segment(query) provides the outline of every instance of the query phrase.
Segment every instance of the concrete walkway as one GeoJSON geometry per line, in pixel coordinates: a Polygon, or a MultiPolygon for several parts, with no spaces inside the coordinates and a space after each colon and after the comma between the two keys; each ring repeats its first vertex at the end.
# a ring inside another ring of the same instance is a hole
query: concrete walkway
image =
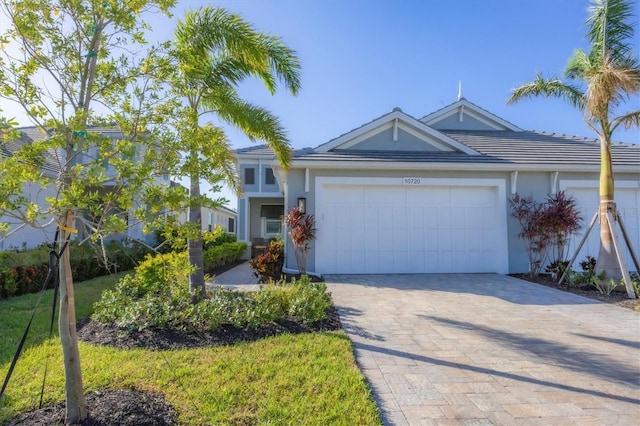
{"type": "Polygon", "coordinates": [[[219,275],[213,276],[211,280],[207,284],[210,286],[221,285],[227,288],[241,290],[256,291],[259,289],[258,278],[254,276],[248,261],[226,271],[219,275]]]}
{"type": "Polygon", "coordinates": [[[431,275],[338,275],[325,277],[346,330],[354,344],[358,363],[370,384],[387,425],[640,425],[640,313],[509,277],[490,274],[435,274],[431,275]]]}

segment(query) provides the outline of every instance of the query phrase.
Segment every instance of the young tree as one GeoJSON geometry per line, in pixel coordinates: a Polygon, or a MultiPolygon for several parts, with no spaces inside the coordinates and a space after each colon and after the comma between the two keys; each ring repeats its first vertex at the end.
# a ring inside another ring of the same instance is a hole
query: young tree
{"type": "Polygon", "coordinates": [[[537,75],[534,81],[514,89],[507,103],[514,103],[522,99],[537,96],[556,97],[564,99],[584,113],[586,124],[594,130],[600,140],[601,160],[599,193],[600,197],[600,249],[597,261],[598,273],[605,271],[608,277],[619,278],[622,272],[617,262],[612,234],[607,224],[607,213],[616,211],[614,196],[614,179],[611,158],[611,144],[613,132],[620,126],[631,127],[640,127],[640,110],[636,109],[622,114],[616,114],[616,108],[623,105],[630,95],[640,93],[640,67],[637,55],[633,51],[634,28],[631,22],[633,7],[633,2],[629,0],[592,0],[587,21],[590,50],[586,52],[579,49],[574,52],[567,65],[565,72],[566,82],[556,78],[545,79],[541,75],[537,75]]]}
{"type": "MultiPolygon", "coordinates": [[[[94,0],[6,0],[1,3],[0,12],[7,23],[0,37],[0,96],[13,102],[25,111],[34,125],[44,133],[42,139],[17,141],[9,139],[22,134],[18,132],[5,133],[10,154],[0,161],[0,212],[18,216],[36,226],[43,217],[52,217],[60,232],[59,247],[83,226],[88,233],[98,237],[113,232],[124,232],[129,220],[150,210],[139,207],[146,194],[157,200],[162,191],[153,185],[153,177],[171,156],[161,150],[159,132],[150,127],[160,115],[153,112],[160,100],[155,86],[148,77],[169,68],[158,49],[146,50],[144,36],[145,24],[140,15],[149,10],[167,12],[175,0],[98,1],[94,0]],[[37,204],[23,193],[24,186],[31,183],[53,188],[55,195],[37,204]],[[118,130],[116,137],[106,136],[103,128],[106,123],[118,130]],[[42,172],[46,163],[55,175],[48,176],[42,172]],[[101,106],[106,112],[101,119],[95,106],[101,106]]],[[[76,424],[87,417],[77,342],[74,297],[69,251],[65,249],[60,260],[60,299],[59,332],[63,349],[66,396],[66,423],[76,424]]]]}
{"type": "Polygon", "coordinates": [[[260,79],[271,93],[275,93],[279,82],[295,96],[300,88],[300,65],[295,52],[284,44],[278,37],[261,33],[239,16],[221,8],[213,8],[207,6],[187,13],[183,20],[179,21],[175,33],[175,52],[177,74],[171,83],[177,97],[186,99],[186,106],[175,113],[181,149],[185,154],[181,168],[175,171],[176,175],[189,177],[191,198],[188,220],[195,225],[188,246],[190,262],[199,268],[190,278],[190,288],[203,296],[205,287],[202,260],[201,207],[203,199],[200,192],[200,179],[216,182],[221,179],[238,193],[240,187],[229,144],[223,129],[218,125],[200,123],[200,117],[211,114],[221,121],[239,129],[253,141],[258,140],[264,141],[275,153],[277,159],[284,168],[290,163],[290,146],[285,132],[278,119],[269,112],[240,98],[237,92],[239,84],[250,78],[260,79]]]}

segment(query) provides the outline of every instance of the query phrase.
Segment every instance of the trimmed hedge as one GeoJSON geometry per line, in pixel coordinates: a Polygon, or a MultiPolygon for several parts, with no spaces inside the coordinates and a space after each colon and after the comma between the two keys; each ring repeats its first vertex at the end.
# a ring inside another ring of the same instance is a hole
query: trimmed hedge
{"type": "MultiPolygon", "coordinates": [[[[37,292],[41,289],[48,272],[48,259],[49,248],[43,246],[22,252],[0,252],[0,299],[5,299],[14,296],[37,292]]],[[[106,250],[110,265],[106,266],[100,260],[92,247],[71,243],[68,248],[70,250],[72,275],[74,282],[79,282],[116,272],[131,270],[142,260],[149,250],[139,245],[134,244],[130,248],[112,242],[106,246],[106,250]]],[[[54,287],[51,281],[49,288],[54,287]]]]}
{"type": "Polygon", "coordinates": [[[236,261],[238,261],[246,249],[246,243],[240,242],[227,242],[220,245],[216,245],[208,248],[203,252],[204,264],[204,268],[206,271],[210,271],[236,261]]]}

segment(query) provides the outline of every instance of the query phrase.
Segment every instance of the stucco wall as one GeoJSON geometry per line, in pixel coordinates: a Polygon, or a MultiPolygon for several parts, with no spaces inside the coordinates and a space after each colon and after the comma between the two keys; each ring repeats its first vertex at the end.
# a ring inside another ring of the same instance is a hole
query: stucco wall
{"type": "MultiPolygon", "coordinates": [[[[5,239],[0,239],[0,250],[31,248],[35,247],[46,242],[52,242],[55,234],[56,226],[55,222],[42,229],[30,226],[25,226],[18,230],[9,237],[5,239]]],[[[52,186],[43,187],[39,184],[35,183],[24,184],[24,192],[29,198],[33,202],[41,206],[41,209],[46,209],[47,203],[44,197],[55,197],[55,190],[52,186]]],[[[23,224],[20,220],[7,216],[1,216],[0,222],[9,224],[10,228],[8,233],[16,229],[23,224]]],[[[49,222],[50,218],[48,217],[38,221],[39,224],[45,224],[49,222]]]]}
{"type": "Polygon", "coordinates": [[[398,137],[396,141],[393,140],[393,128],[389,128],[347,149],[350,150],[367,150],[382,151],[386,150],[405,151],[438,151],[435,147],[426,143],[420,139],[401,129],[398,129],[397,135],[398,137]]]}
{"type": "Polygon", "coordinates": [[[480,121],[468,115],[463,113],[463,121],[460,123],[458,111],[455,113],[429,126],[435,129],[442,130],[495,130],[495,129],[480,121]]]}
{"type": "MultiPolygon", "coordinates": [[[[315,178],[320,176],[333,177],[413,177],[436,178],[463,178],[504,179],[506,183],[506,189],[507,198],[512,198],[511,173],[506,171],[467,172],[463,171],[390,171],[380,170],[376,171],[352,170],[309,170],[309,192],[304,192],[304,177],[305,173],[303,169],[293,169],[288,172],[287,179],[288,190],[285,211],[297,205],[297,199],[304,196],[307,200],[307,212],[312,214],[316,213],[315,195],[315,178]]],[[[516,183],[516,191],[522,196],[531,196],[539,202],[544,201],[552,189],[553,174],[548,172],[527,172],[519,171],[516,183]]],[[[528,258],[524,244],[517,236],[520,231],[519,224],[510,216],[507,202],[507,223],[509,262],[509,273],[522,273],[529,271],[528,258]]],[[[587,173],[559,172],[557,181],[575,179],[598,181],[598,173],[587,173]]],[[[297,269],[290,241],[286,238],[287,249],[291,254],[286,258],[286,268],[297,269]]],[[[315,244],[311,243],[309,252],[307,269],[311,272],[315,272],[315,244]]],[[[637,182],[640,178],[640,174],[624,173],[617,173],[616,177],[617,181],[629,180],[637,182]]]]}

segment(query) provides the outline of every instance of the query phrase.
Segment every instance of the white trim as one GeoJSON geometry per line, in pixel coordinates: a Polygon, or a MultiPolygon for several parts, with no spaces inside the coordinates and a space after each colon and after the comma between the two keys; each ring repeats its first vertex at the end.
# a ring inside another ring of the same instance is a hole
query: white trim
{"type": "Polygon", "coordinates": [[[326,143],[321,145],[314,150],[317,152],[327,152],[332,149],[339,147],[347,147],[359,138],[373,131],[379,132],[381,127],[388,128],[393,125],[393,120],[397,119],[416,129],[421,133],[441,141],[443,144],[448,146],[455,150],[471,155],[480,155],[478,152],[450,137],[430,127],[410,116],[398,110],[394,111],[326,143]]]}
{"type": "Polygon", "coordinates": [[[427,115],[419,120],[429,126],[455,113],[459,106],[463,106],[468,109],[464,113],[498,130],[504,130],[494,124],[496,123],[509,130],[516,131],[521,131],[523,130],[490,112],[482,109],[463,98],[442,109],[427,115]]]}
{"type": "Polygon", "coordinates": [[[393,140],[394,142],[398,140],[398,118],[394,119],[393,136],[393,140]]]}
{"type": "Polygon", "coordinates": [[[245,230],[245,237],[244,241],[248,243],[251,241],[250,234],[250,200],[249,198],[245,198],[245,230]]]}
{"type": "Polygon", "coordinates": [[[307,193],[308,193],[310,189],[310,185],[309,168],[305,168],[304,183],[304,192],[307,193]]]}
{"type": "Polygon", "coordinates": [[[283,193],[279,192],[246,192],[242,195],[246,198],[282,198],[284,197],[283,193]]]}
{"type": "MultiPolygon", "coordinates": [[[[373,170],[377,169],[392,170],[452,170],[475,171],[536,171],[540,172],[549,171],[558,171],[560,165],[556,164],[519,164],[519,165],[500,163],[455,163],[419,162],[383,161],[355,161],[354,160],[295,160],[292,164],[291,168],[330,169],[362,169],[373,170]]],[[[599,172],[600,166],[596,164],[592,165],[584,165],[572,164],[570,165],[561,165],[561,171],[566,172],[599,172]]],[[[629,173],[638,173],[638,166],[614,166],[616,172],[629,173]]]]}
{"type": "Polygon", "coordinates": [[[262,192],[262,160],[258,159],[258,192],[262,192]]]}
{"type": "Polygon", "coordinates": [[[514,171],[510,173],[510,178],[511,194],[514,195],[517,193],[517,187],[518,171],[514,171]]]}
{"type": "Polygon", "coordinates": [[[463,123],[464,111],[464,105],[462,105],[460,106],[459,115],[459,122],[463,123]]]}
{"type": "MultiPolygon", "coordinates": [[[[497,189],[498,205],[498,210],[500,212],[499,222],[500,220],[498,241],[500,241],[500,246],[496,249],[500,256],[497,265],[498,269],[497,273],[505,274],[509,272],[509,260],[507,226],[507,210],[506,179],[488,178],[473,179],[467,178],[421,178],[421,185],[435,187],[454,187],[458,186],[477,187],[493,187],[497,189]]],[[[403,185],[403,177],[321,177],[315,177],[316,206],[321,206],[326,205],[325,194],[325,186],[338,186],[345,185],[368,186],[385,186],[403,188],[407,187],[403,185]]],[[[319,251],[315,246],[314,261],[317,269],[319,251]]],[[[319,220],[324,220],[324,216],[320,216],[319,220]]],[[[316,215],[321,212],[316,211],[316,215]]]]}

